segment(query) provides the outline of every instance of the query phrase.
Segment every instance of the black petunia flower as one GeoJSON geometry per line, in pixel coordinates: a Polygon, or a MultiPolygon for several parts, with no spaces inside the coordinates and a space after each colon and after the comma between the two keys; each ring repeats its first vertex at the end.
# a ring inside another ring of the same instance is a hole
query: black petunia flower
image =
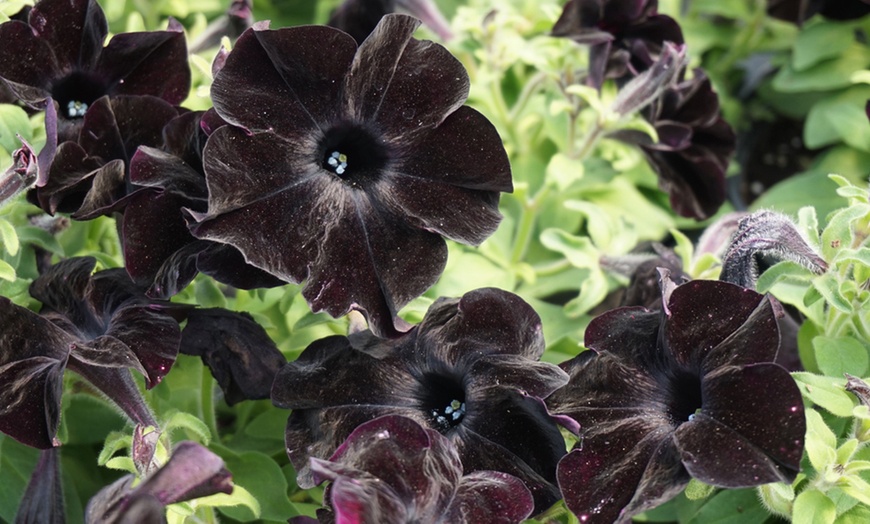
{"type": "Polygon", "coordinates": [[[460,299],[437,299],[421,323],[398,340],[380,340],[367,331],[348,336],[334,336],[312,343],[297,360],[286,365],[274,380],[272,399],[277,406],[292,409],[286,432],[287,453],[298,473],[299,486],[313,486],[309,458],[329,458],[358,425],[388,413],[406,416],[445,435],[456,446],[466,473],[483,470],[501,471],[520,478],[534,494],[536,513],[546,509],[559,498],[555,484],[555,465],[566,449],[556,421],[574,430],[573,420],[552,418],[541,400],[567,382],[566,375],[557,366],[537,361],[544,349],[539,316],[516,295],[489,287],[467,293],[460,299]]]}
{"type": "Polygon", "coordinates": [[[235,246],[250,263],[287,282],[308,282],[302,292],[313,310],[340,316],[352,309],[364,311],[377,335],[396,336],[407,327],[395,316],[398,310],[433,284],[444,268],[447,250],[443,236],[476,246],[494,232],[501,218],[498,209],[499,192],[512,190],[508,160],[496,129],[478,112],[462,105],[468,94],[468,77],[460,63],[441,46],[410,37],[420,23],[406,15],[386,15],[374,32],[359,48],[349,35],[330,27],[308,26],[271,31],[258,24],[241,36],[213,82],[212,95],[217,113],[232,125],[219,128],[209,137],[203,156],[209,194],[208,213],[191,213],[197,223],[190,228],[195,236],[235,246]]]}
{"type": "Polygon", "coordinates": [[[590,45],[588,83],[599,89],[606,78],[629,78],[649,68],[657,59],[666,40],[675,44],[684,44],[682,32],[677,22],[669,16],[657,14],[658,0],[569,0],[552,31],[553,36],[567,37],[581,44],[590,45]]]}
{"type": "Polygon", "coordinates": [[[143,426],[156,425],[128,369],[134,369],[145,375],[147,388],[154,387],[168,372],[178,353],[181,335],[177,321],[167,314],[168,306],[148,300],[130,281],[123,269],[106,270],[91,275],[96,261],[90,257],[69,259],[56,264],[33,282],[30,289],[32,296],[44,304],[39,316],[0,296],[0,325],[4,326],[0,339],[0,420],[0,430],[25,444],[40,448],[52,447],[59,423],[63,374],[67,368],[84,377],[117,404],[134,422],[143,426]]]}
{"type": "Polygon", "coordinates": [[[13,19],[0,25],[0,76],[18,99],[34,108],[43,108],[46,100],[51,99],[57,103],[59,142],[67,141],[76,134],[75,127],[90,105],[104,95],[150,95],[158,97],[173,105],[179,104],[188,94],[191,82],[185,39],[180,24],[172,20],[168,31],[117,34],[103,47],[108,31],[105,15],[95,0],[41,0],[29,12],[28,23],[13,19]]]}
{"type": "Polygon", "coordinates": [[[570,383],[546,400],[552,412],[576,418],[582,428],[578,444],[558,465],[558,481],[567,506],[585,522],[628,522],[633,515],[657,505],[680,492],[692,477],[711,485],[730,488],[754,486],[775,481],[792,482],[800,467],[806,426],[800,391],[786,370],[773,362],[779,346],[779,330],[770,298],[732,284],[712,281],[692,281],[677,287],[663,269],[661,312],[632,306],[613,310],[594,319],[585,333],[587,351],[562,365],[571,377],[570,383]]]}
{"type": "Polygon", "coordinates": [[[696,69],[692,79],[683,81],[667,90],[659,100],[650,105],[645,116],[655,127],[658,134],[658,142],[652,143],[645,133],[633,131],[619,131],[612,136],[622,140],[640,145],[659,177],[659,185],[669,194],[672,208],[678,215],[700,219],[707,218],[714,214],[725,201],[725,174],[730,158],[736,149],[736,137],[730,125],[722,118],[718,98],[708,78],[700,69],[696,69]]]}
{"type": "Polygon", "coordinates": [[[534,507],[531,493],[519,479],[504,473],[493,471],[479,471],[463,476],[463,467],[455,447],[437,431],[422,426],[410,418],[394,415],[387,415],[365,423],[356,428],[328,461],[312,458],[311,467],[317,482],[331,481],[325,499],[329,501],[329,510],[317,512],[320,522],[423,523],[517,523],[529,516],[534,507]]]}

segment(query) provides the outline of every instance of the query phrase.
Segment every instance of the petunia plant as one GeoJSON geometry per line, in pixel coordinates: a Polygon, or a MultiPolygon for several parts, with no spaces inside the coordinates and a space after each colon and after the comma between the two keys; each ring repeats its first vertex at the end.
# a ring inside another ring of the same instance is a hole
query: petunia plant
{"type": "Polygon", "coordinates": [[[870,54],[868,1],[490,0],[172,0],[6,0],[0,8],[0,522],[510,523],[783,521],[843,524],[870,521],[870,188],[870,54]]]}

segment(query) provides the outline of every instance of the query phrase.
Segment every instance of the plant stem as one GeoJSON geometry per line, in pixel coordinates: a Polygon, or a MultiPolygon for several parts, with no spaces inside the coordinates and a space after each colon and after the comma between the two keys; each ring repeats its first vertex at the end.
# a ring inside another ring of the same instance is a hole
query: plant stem
{"type": "Polygon", "coordinates": [[[203,365],[202,368],[201,393],[201,402],[202,416],[203,420],[209,428],[212,434],[214,440],[219,441],[220,439],[217,427],[213,396],[214,381],[211,372],[207,366],[203,365]]]}

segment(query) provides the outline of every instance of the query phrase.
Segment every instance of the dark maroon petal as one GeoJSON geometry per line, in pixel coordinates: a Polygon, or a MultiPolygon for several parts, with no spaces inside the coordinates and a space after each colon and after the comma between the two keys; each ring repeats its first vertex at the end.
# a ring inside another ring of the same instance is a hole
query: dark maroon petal
{"type": "Polygon", "coordinates": [[[647,360],[652,355],[651,348],[655,347],[658,336],[658,327],[662,321],[659,311],[650,311],[641,307],[626,307],[609,311],[600,315],[592,320],[586,330],[584,337],[584,344],[599,353],[606,352],[629,359],[647,360]],[[620,336],[613,336],[616,332],[620,336]]]}
{"type": "Polygon", "coordinates": [[[557,475],[560,489],[568,508],[584,522],[597,523],[628,522],[633,515],[663,502],[680,492],[690,479],[672,443],[670,427],[650,426],[642,417],[621,419],[618,424],[604,424],[588,431],[575,448],[559,462],[557,475]]]}
{"type": "Polygon", "coordinates": [[[308,346],[296,360],[285,365],[274,379],[272,399],[276,406],[295,410],[327,407],[364,405],[382,407],[412,407],[418,404],[415,392],[416,382],[397,355],[381,357],[353,348],[347,337],[334,336],[318,340],[308,346]]]}
{"type": "Polygon", "coordinates": [[[187,324],[182,334],[181,349],[183,353],[202,357],[203,361],[209,368],[220,386],[229,405],[245,400],[269,398],[273,382],[277,373],[287,361],[260,325],[256,323],[250,315],[221,309],[200,309],[191,311],[187,317],[187,324]]]}
{"type": "Polygon", "coordinates": [[[389,169],[383,178],[376,183],[373,190],[380,200],[408,217],[416,226],[466,244],[478,245],[495,231],[501,219],[498,209],[499,192],[512,192],[509,163],[500,138],[491,123],[473,109],[462,106],[430,133],[393,168],[389,169]]]}
{"type": "Polygon", "coordinates": [[[679,122],[661,121],[656,123],[656,129],[659,140],[657,143],[645,145],[651,149],[665,151],[678,151],[687,148],[691,143],[693,136],[693,132],[691,126],[679,122]]]}
{"type": "Polygon", "coordinates": [[[681,28],[676,20],[666,15],[656,15],[647,17],[643,22],[632,24],[621,36],[625,39],[639,39],[648,43],[661,46],[665,42],[671,42],[675,44],[684,44],[684,39],[681,28]]]}
{"type": "Polygon", "coordinates": [[[467,293],[459,299],[440,298],[432,305],[418,328],[418,346],[422,349],[417,353],[420,360],[442,362],[452,367],[464,359],[473,359],[485,355],[515,355],[537,360],[545,349],[540,318],[533,308],[518,296],[506,291],[494,288],[482,288],[467,293]]]}
{"type": "Polygon", "coordinates": [[[181,339],[181,334],[178,324],[173,318],[149,305],[129,305],[118,310],[112,315],[108,328],[107,335],[117,339],[132,349],[147,372],[146,388],[150,389],[158,384],[169,371],[177,356],[181,339]]]}
{"type": "Polygon", "coordinates": [[[29,16],[29,21],[35,33],[50,45],[56,55],[60,68],[66,72],[75,69],[84,70],[91,69],[96,62],[108,31],[105,15],[96,0],[44,0],[35,5],[29,16]]]}
{"type": "Polygon", "coordinates": [[[66,516],[62,485],[61,484],[59,448],[53,447],[42,451],[17,511],[15,519],[15,523],[29,523],[62,524],[66,523],[66,516]]]}
{"type": "Polygon", "coordinates": [[[170,24],[170,30],[130,33],[121,33],[114,36],[103,50],[95,69],[110,83],[108,90],[112,95],[150,95],[160,98],[173,105],[179,105],[190,93],[191,77],[187,54],[186,41],[181,27],[170,24]]]}
{"type": "Polygon", "coordinates": [[[100,160],[89,156],[81,146],[74,142],[64,142],[59,145],[55,156],[48,171],[48,177],[44,186],[37,188],[37,196],[41,209],[52,215],[57,212],[71,213],[78,210],[91,186],[93,178],[101,164],[100,160]]]}
{"type": "MultiPolygon", "coordinates": [[[[181,212],[181,207],[187,202],[174,193],[149,190],[137,192],[128,199],[123,218],[122,229],[124,256],[127,271],[133,281],[149,287],[154,282],[164,265],[177,251],[197,241],[190,233],[181,212]]],[[[185,276],[178,278],[181,282],[173,284],[172,288],[179,291],[195,274],[194,260],[190,260],[189,265],[193,272],[180,270],[185,276]]]]}
{"type": "Polygon", "coordinates": [[[744,367],[727,367],[707,376],[703,384],[705,400],[701,412],[691,421],[681,425],[676,431],[676,442],[688,470],[693,476],[706,483],[723,487],[743,487],[778,481],[790,483],[800,469],[806,426],[800,392],[787,371],[775,364],[757,364],[744,367]]]}
{"type": "Polygon", "coordinates": [[[275,130],[280,133],[315,129],[329,121],[336,107],[341,88],[340,79],[346,76],[356,49],[355,41],[343,32],[323,26],[308,26],[269,31],[257,25],[240,36],[212,85],[212,95],[215,109],[227,122],[255,131],[275,130]]]}
{"type": "MultiPolygon", "coordinates": [[[[740,328],[762,301],[762,296],[754,291],[728,283],[711,281],[691,281],[675,288],[666,305],[668,317],[664,334],[664,343],[679,365],[692,370],[709,372],[710,367],[702,367],[704,358],[710,349],[714,348],[740,328]]],[[[772,360],[770,349],[762,347],[763,354],[756,361],[772,360]]]]}
{"type": "Polygon", "coordinates": [[[30,106],[38,105],[50,96],[51,81],[61,75],[61,67],[49,43],[35,35],[29,25],[19,21],[11,20],[0,25],[0,41],[6,43],[0,51],[0,76],[6,83],[14,96],[30,106]],[[22,61],[23,55],[29,58],[22,61]]]}
{"type": "Polygon", "coordinates": [[[189,163],[184,157],[190,158],[194,162],[200,161],[196,153],[191,150],[196,144],[190,144],[190,148],[185,148],[186,140],[196,141],[196,137],[187,136],[183,137],[177,136],[170,137],[166,136],[166,131],[172,123],[185,117],[191,113],[174,118],[164,129],[164,140],[170,140],[179,149],[178,153],[167,153],[149,146],[140,146],[130,160],[130,180],[137,185],[174,192],[187,199],[186,205],[190,207],[196,202],[207,198],[208,192],[204,176],[201,172],[197,170],[197,166],[189,163]]]}
{"type": "Polygon", "coordinates": [[[400,416],[385,416],[363,424],[355,429],[329,460],[333,463],[339,463],[337,467],[312,459],[312,465],[316,480],[325,477],[318,470],[324,473],[331,471],[333,475],[325,478],[336,479],[335,473],[365,482],[365,477],[354,475],[352,469],[365,472],[391,487],[396,497],[422,521],[430,521],[438,518],[451,501],[462,474],[462,465],[456,451],[443,436],[432,430],[428,430],[412,419],[400,416]]]}
{"type": "MultiPolygon", "coordinates": [[[[124,510],[123,504],[127,499],[129,494],[132,490],[132,486],[136,479],[131,473],[120,478],[111,484],[103,488],[95,495],[90,499],[85,510],[85,518],[86,522],[101,522],[115,524],[122,516],[121,512],[124,510]]],[[[149,524],[157,524],[152,521],[145,521],[149,524]]],[[[161,510],[165,517],[165,510],[161,507],[161,510]]],[[[136,516],[142,516],[141,513],[136,516]]]]}
{"type": "Polygon", "coordinates": [[[502,522],[520,522],[530,516],[534,508],[534,502],[531,493],[521,480],[509,474],[493,471],[477,471],[462,478],[453,505],[466,523],[502,522]]]}
{"type": "Polygon", "coordinates": [[[231,494],[233,490],[231,475],[225,467],[224,461],[217,455],[198,443],[185,441],[176,445],[168,462],[156,472],[141,483],[135,490],[136,494],[148,494],[154,496],[164,505],[194,499],[219,493],[231,494]]]}
{"type": "Polygon", "coordinates": [[[137,371],[147,377],[147,372],[138,359],[136,354],[125,344],[114,337],[103,335],[87,342],[74,343],[71,348],[72,354],[76,359],[86,365],[108,367],[126,367],[137,371]]]}
{"type": "Polygon", "coordinates": [[[115,210],[121,199],[127,192],[124,160],[113,160],[89,174],[92,175],[91,186],[78,209],[70,217],[76,220],[87,220],[102,216],[108,216],[115,210]]]}
{"type": "Polygon", "coordinates": [[[659,176],[659,184],[662,190],[669,194],[671,207],[679,215],[691,218],[704,219],[714,215],[725,199],[725,176],[724,169],[716,157],[708,151],[694,146],[681,152],[646,151],[652,166],[659,176]]]}
{"type": "Polygon", "coordinates": [[[411,418],[423,425],[427,424],[418,408],[402,408],[390,406],[376,406],[362,404],[318,409],[296,409],[290,415],[285,433],[285,442],[287,453],[291,463],[297,472],[297,484],[305,490],[316,485],[308,462],[311,457],[325,459],[331,456],[352,432],[361,424],[385,415],[400,415],[411,418]]]}
{"type": "Polygon", "coordinates": [[[91,156],[99,157],[105,162],[114,159],[120,159],[128,162],[133,156],[139,146],[144,145],[154,147],[160,146],[162,142],[162,131],[164,126],[177,115],[177,111],[173,106],[157,97],[149,96],[130,96],[120,95],[112,97],[103,97],[94,102],[88,109],[84,117],[84,122],[79,143],[91,156]]]}
{"type": "Polygon", "coordinates": [[[354,59],[350,74],[345,77],[347,112],[354,120],[372,122],[379,128],[387,142],[395,146],[416,143],[415,135],[439,124],[451,113],[460,107],[468,96],[469,79],[462,64],[446,49],[435,43],[413,39],[412,34],[421,22],[406,15],[391,14],[384,17],[371,35],[360,47],[354,59]]]}
{"type": "Polygon", "coordinates": [[[331,486],[331,503],[336,516],[336,522],[409,522],[408,507],[401,501],[390,486],[380,482],[377,478],[370,475],[360,475],[360,478],[339,477],[331,486]]]}
{"type": "Polygon", "coordinates": [[[157,422],[145,401],[140,390],[140,386],[135,382],[129,370],[125,368],[115,368],[91,366],[80,361],[73,356],[68,360],[68,368],[83,377],[119,407],[123,413],[129,417],[135,424],[146,426],[158,426],[157,422]]]}
{"type": "Polygon", "coordinates": [[[495,355],[481,357],[468,367],[469,378],[465,380],[469,390],[473,389],[481,393],[490,388],[514,388],[536,397],[545,398],[568,382],[568,375],[554,364],[543,362],[534,361],[518,355],[495,355]]]}
{"type": "MultiPolygon", "coordinates": [[[[199,241],[206,245],[200,249],[195,260],[196,269],[220,282],[239,289],[249,289],[278,287],[286,284],[286,282],[261,269],[247,263],[240,251],[231,245],[205,241],[199,241]]],[[[166,268],[172,268],[171,261],[161,271],[157,280],[162,282],[161,277],[165,272],[166,268]]],[[[198,248],[193,244],[184,250],[194,251],[198,248]]],[[[176,284],[176,288],[180,290],[183,286],[176,284]]],[[[184,256],[181,251],[176,256],[184,256]]]]}
{"type": "Polygon", "coordinates": [[[92,257],[75,257],[63,260],[51,266],[31,284],[29,291],[31,295],[45,306],[55,311],[68,316],[75,321],[84,321],[82,315],[87,312],[82,309],[91,276],[97,261],[92,257]]]}
{"type": "Polygon", "coordinates": [[[702,373],[713,372],[718,368],[729,365],[735,366],[765,362],[772,362],[775,358],[780,345],[780,333],[770,296],[764,296],[756,308],[746,319],[742,325],[722,342],[705,352],[701,366],[702,373]]]}
{"type": "Polygon", "coordinates": [[[206,241],[194,240],[196,241],[184,245],[165,259],[154,274],[152,282],[145,293],[149,298],[167,300],[176,295],[188,285],[197,274],[197,260],[199,255],[213,243],[206,241]]]}
{"type": "Polygon", "coordinates": [[[49,322],[26,309],[15,305],[4,297],[0,297],[0,317],[4,332],[0,337],[0,383],[4,384],[0,397],[0,431],[29,446],[45,449],[55,446],[54,440],[59,424],[61,395],[63,390],[62,378],[67,362],[70,346],[76,340],[49,322]]]}

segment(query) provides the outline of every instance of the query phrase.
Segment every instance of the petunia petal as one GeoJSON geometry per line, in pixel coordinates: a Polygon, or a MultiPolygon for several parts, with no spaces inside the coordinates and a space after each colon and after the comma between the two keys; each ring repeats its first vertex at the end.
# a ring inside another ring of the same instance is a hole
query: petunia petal
{"type": "Polygon", "coordinates": [[[506,473],[491,471],[476,471],[462,478],[453,505],[466,523],[501,522],[519,522],[529,517],[534,509],[534,501],[530,491],[520,479],[506,473]]]}
{"type": "Polygon", "coordinates": [[[388,142],[400,147],[404,144],[416,142],[415,135],[441,123],[448,115],[460,107],[467,98],[470,84],[468,76],[460,62],[442,46],[428,41],[418,41],[411,36],[420,23],[418,19],[406,15],[390,14],[385,16],[357,52],[345,84],[348,115],[358,121],[372,121],[380,128],[388,142]],[[414,126],[407,125],[410,120],[414,126]]]}
{"type": "Polygon", "coordinates": [[[113,313],[107,329],[106,335],[117,339],[130,348],[147,371],[147,380],[146,387],[149,389],[157,385],[169,371],[177,356],[181,339],[181,333],[177,322],[167,314],[146,304],[137,305],[132,304],[122,307],[113,313]]]}
{"type": "Polygon", "coordinates": [[[522,391],[529,395],[544,398],[548,396],[568,382],[568,374],[557,366],[546,362],[531,361],[527,358],[515,355],[493,355],[480,358],[470,365],[468,372],[469,378],[466,382],[467,389],[482,392],[490,388],[510,388],[522,391]]]}
{"type": "Polygon", "coordinates": [[[57,57],[60,68],[66,71],[77,69],[91,69],[96,61],[108,31],[107,22],[103,12],[96,0],[43,0],[34,6],[29,17],[29,21],[36,34],[50,45],[57,57]]]}
{"type": "Polygon", "coordinates": [[[192,310],[187,317],[187,323],[181,337],[181,351],[186,354],[200,356],[218,382],[229,405],[245,400],[269,398],[273,382],[277,373],[286,362],[286,358],[280,352],[261,326],[248,313],[239,313],[217,308],[192,310]]]}
{"type": "Polygon", "coordinates": [[[190,441],[184,441],[176,445],[168,462],[156,472],[141,483],[135,490],[136,494],[147,493],[157,498],[162,504],[166,505],[220,493],[232,494],[233,488],[231,475],[220,457],[200,444],[190,441]]]}
{"type": "Polygon", "coordinates": [[[354,40],[343,32],[328,27],[308,26],[269,31],[255,26],[239,36],[225,64],[215,78],[211,93],[215,109],[227,122],[254,131],[276,130],[282,132],[299,129],[315,129],[323,124],[325,116],[331,116],[341,89],[341,83],[335,80],[346,76],[356,49],[354,40]]]}
{"type": "Polygon", "coordinates": [[[16,523],[62,524],[66,522],[66,515],[60,471],[60,450],[56,446],[42,451],[18,508],[15,519],[16,523]]]}
{"type": "Polygon", "coordinates": [[[60,75],[62,69],[50,45],[43,39],[36,36],[29,25],[20,21],[11,20],[0,25],[0,41],[7,43],[0,52],[0,79],[4,80],[15,97],[32,107],[39,105],[50,96],[52,79],[60,75]],[[28,60],[22,60],[21,56],[27,56],[28,60]]]}
{"type": "Polygon", "coordinates": [[[724,340],[713,348],[709,349],[703,357],[701,367],[702,373],[711,372],[721,367],[729,365],[735,366],[765,362],[772,362],[776,358],[780,343],[780,333],[770,296],[765,296],[740,327],[724,340]]]}
{"type": "Polygon", "coordinates": [[[650,311],[642,307],[625,307],[609,311],[594,318],[587,327],[584,337],[584,344],[589,348],[601,353],[608,353],[630,359],[636,359],[642,361],[648,360],[654,356],[650,350],[655,344],[658,337],[658,327],[661,322],[661,314],[657,311],[650,311]],[[619,332],[618,337],[612,335],[619,332]]]}
{"type": "Polygon", "coordinates": [[[806,426],[800,392],[790,375],[778,365],[765,363],[741,367],[727,367],[706,378],[703,385],[705,401],[701,411],[694,420],[681,425],[676,431],[676,441],[687,467],[693,476],[707,483],[724,487],[747,487],[775,481],[791,482],[800,468],[806,426]]]}

